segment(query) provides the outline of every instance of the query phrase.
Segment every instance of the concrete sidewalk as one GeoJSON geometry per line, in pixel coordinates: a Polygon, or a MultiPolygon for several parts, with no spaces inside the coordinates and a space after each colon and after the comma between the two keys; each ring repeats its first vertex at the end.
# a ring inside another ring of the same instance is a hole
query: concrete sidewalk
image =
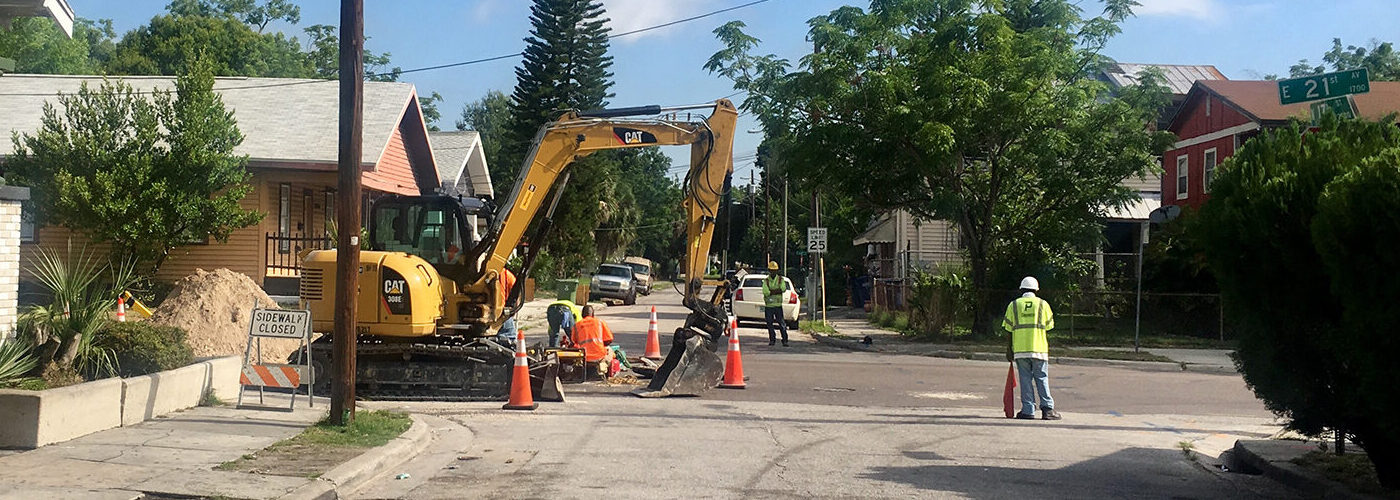
{"type": "MultiPolygon", "coordinates": [[[[305,396],[299,397],[296,411],[290,413],[236,409],[230,406],[198,407],[134,425],[106,430],[65,442],[0,457],[0,499],[66,498],[123,499],[142,498],[145,494],[193,497],[216,496],[255,499],[279,498],[317,480],[300,477],[289,477],[214,470],[218,465],[258,451],[278,441],[292,437],[324,416],[328,404],[318,397],[314,408],[307,408],[305,396]]],[[[287,395],[268,393],[266,404],[286,406],[287,395]]]]}
{"type": "MultiPolygon", "coordinates": [[[[836,330],[839,336],[816,334],[812,336],[819,342],[839,347],[876,352],[1005,362],[1003,353],[967,352],[956,345],[914,341],[899,332],[881,328],[868,322],[863,311],[857,311],[845,308],[831,310],[827,323],[836,330]],[[869,346],[859,341],[868,336],[872,341],[869,346]]],[[[1153,371],[1188,371],[1232,375],[1238,374],[1228,350],[1212,349],[1151,348],[1142,350],[1169,358],[1173,362],[1129,361],[1086,358],[1052,357],[1052,363],[1117,367],[1153,371]]],[[[1132,350],[1117,347],[1076,347],[1076,349],[1095,349],[1132,350]]]]}

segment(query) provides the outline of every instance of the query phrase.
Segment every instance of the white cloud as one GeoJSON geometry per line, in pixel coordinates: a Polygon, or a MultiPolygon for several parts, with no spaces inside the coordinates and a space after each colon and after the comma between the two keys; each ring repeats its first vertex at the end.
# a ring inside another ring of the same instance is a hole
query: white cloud
{"type": "Polygon", "coordinates": [[[1141,5],[1133,9],[1135,14],[1142,17],[1155,16],[1188,17],[1205,20],[1218,19],[1223,9],[1217,0],[1137,0],[1141,5]]]}
{"type": "Polygon", "coordinates": [[[471,16],[474,22],[480,24],[490,21],[505,8],[503,0],[480,0],[472,9],[471,16]]]}
{"type": "MultiPolygon", "coordinates": [[[[602,0],[607,16],[610,20],[608,24],[614,34],[622,33],[658,25],[704,13],[707,2],[700,0],[602,0]]],[[[650,36],[662,35],[685,25],[680,24],[619,38],[617,42],[628,43],[650,36]]]]}

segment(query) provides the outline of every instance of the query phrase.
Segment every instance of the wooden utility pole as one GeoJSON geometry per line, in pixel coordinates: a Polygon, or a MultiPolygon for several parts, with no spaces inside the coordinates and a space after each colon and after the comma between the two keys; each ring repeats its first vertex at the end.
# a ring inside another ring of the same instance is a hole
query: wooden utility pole
{"type": "Polygon", "coordinates": [[[782,227],[783,240],[782,253],[782,262],[781,260],[782,272],[785,274],[789,272],[788,263],[788,255],[789,243],[788,236],[789,232],[788,221],[788,182],[785,175],[783,184],[782,227]]]}
{"type": "Polygon", "coordinates": [[[340,44],[339,49],[339,117],[337,222],[338,226],[337,271],[333,336],[333,352],[330,418],[333,425],[347,425],[353,421],[355,412],[356,334],[361,216],[361,178],[363,90],[363,0],[341,0],[340,44]]]}
{"type": "Polygon", "coordinates": [[[766,162],[764,163],[764,174],[762,179],[765,183],[761,186],[765,201],[764,234],[764,265],[766,266],[768,262],[772,262],[770,229],[771,227],[771,199],[768,180],[769,178],[766,162]]]}

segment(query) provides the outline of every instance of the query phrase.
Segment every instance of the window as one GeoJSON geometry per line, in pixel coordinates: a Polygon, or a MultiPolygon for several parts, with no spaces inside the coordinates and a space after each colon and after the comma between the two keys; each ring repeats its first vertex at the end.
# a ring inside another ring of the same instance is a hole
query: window
{"type": "Polygon", "coordinates": [[[37,231],[33,219],[34,215],[33,208],[27,200],[21,204],[20,233],[20,241],[23,243],[33,243],[37,242],[37,231]]]}
{"type": "Polygon", "coordinates": [[[297,224],[299,236],[304,238],[309,237],[312,232],[312,228],[314,219],[314,204],[311,190],[304,190],[302,198],[302,215],[301,219],[297,224]]]}
{"type": "Polygon", "coordinates": [[[1203,192],[1209,193],[1211,184],[1213,180],[1213,172],[1217,163],[1217,151],[1214,147],[1205,151],[1203,157],[1203,168],[1204,172],[1203,179],[1203,192]]]}
{"type": "Polygon", "coordinates": [[[1188,179],[1189,155],[1184,153],[1177,156],[1176,167],[1176,200],[1185,199],[1188,195],[1188,179]]]}
{"type": "Polygon", "coordinates": [[[278,227],[278,234],[281,238],[279,239],[278,248],[279,253],[285,254],[290,253],[290,213],[291,209],[290,205],[291,189],[290,184],[282,183],[279,187],[279,204],[278,227]]]}

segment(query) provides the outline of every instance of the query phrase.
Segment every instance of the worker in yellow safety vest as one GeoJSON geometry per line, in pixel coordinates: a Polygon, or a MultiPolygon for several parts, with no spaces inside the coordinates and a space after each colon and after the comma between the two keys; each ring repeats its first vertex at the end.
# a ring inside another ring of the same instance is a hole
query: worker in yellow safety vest
{"type": "Polygon", "coordinates": [[[1049,391],[1048,378],[1048,345],[1046,332],[1054,328],[1053,313],[1048,302],[1036,296],[1035,292],[1040,288],[1035,277],[1025,277],[1020,284],[1022,295],[1007,306],[1002,327],[1011,334],[1008,349],[1008,361],[1014,360],[1021,383],[1021,409],[1015,418],[1022,419],[1035,419],[1036,394],[1039,394],[1043,420],[1058,420],[1062,417],[1054,408],[1054,402],[1049,391]]]}

